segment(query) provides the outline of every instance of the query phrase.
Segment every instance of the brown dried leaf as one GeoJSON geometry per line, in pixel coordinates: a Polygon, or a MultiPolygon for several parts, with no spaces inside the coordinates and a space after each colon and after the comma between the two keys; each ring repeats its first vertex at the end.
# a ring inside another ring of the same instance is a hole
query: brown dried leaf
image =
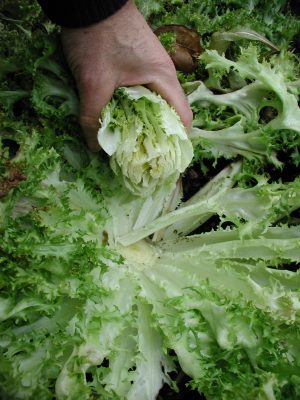
{"type": "Polygon", "coordinates": [[[158,36],[164,33],[176,33],[176,42],[173,47],[172,51],[170,55],[174,63],[175,67],[179,70],[184,72],[189,73],[195,70],[196,66],[196,60],[202,50],[200,43],[200,35],[195,31],[182,25],[164,25],[155,30],[154,33],[158,36]]]}
{"type": "Polygon", "coordinates": [[[26,179],[24,175],[20,170],[16,168],[12,168],[9,172],[9,176],[5,178],[0,178],[0,198],[6,196],[11,189],[18,186],[20,182],[26,179]]]}
{"type": "Polygon", "coordinates": [[[182,25],[177,25],[165,25],[158,28],[153,32],[158,36],[163,33],[171,32],[176,34],[176,43],[187,49],[198,56],[202,50],[200,44],[200,35],[195,31],[182,25]]]}
{"type": "Polygon", "coordinates": [[[189,50],[177,44],[174,44],[172,54],[170,55],[174,64],[176,68],[177,69],[186,73],[190,73],[194,71],[196,67],[196,63],[189,50]]]}

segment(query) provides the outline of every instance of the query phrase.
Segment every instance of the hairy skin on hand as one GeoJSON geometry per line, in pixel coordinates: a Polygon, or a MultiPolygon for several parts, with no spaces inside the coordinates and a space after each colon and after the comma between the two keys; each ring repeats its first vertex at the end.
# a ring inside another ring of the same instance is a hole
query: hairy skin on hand
{"type": "Polygon", "coordinates": [[[62,41],[65,55],[76,81],[80,98],[80,121],[88,146],[93,152],[100,149],[97,139],[97,131],[99,127],[99,112],[109,101],[115,89],[121,86],[144,85],[158,93],[171,105],[175,108],[185,126],[190,127],[192,120],[192,112],[176,76],[176,70],[169,56],[136,7],[133,1],[129,0],[123,7],[110,17],[96,24],[87,27],[74,29],[62,28],[62,41]]]}

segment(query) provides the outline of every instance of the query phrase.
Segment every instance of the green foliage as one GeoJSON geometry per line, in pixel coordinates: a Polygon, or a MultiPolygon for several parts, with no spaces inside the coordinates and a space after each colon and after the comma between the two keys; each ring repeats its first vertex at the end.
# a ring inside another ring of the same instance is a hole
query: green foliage
{"type": "Polygon", "coordinates": [[[159,39],[162,44],[169,54],[173,54],[171,53],[175,50],[174,49],[173,47],[176,42],[176,33],[172,32],[164,32],[166,33],[162,33],[159,35],[159,39]]]}
{"type": "Polygon", "coordinates": [[[300,22],[297,17],[289,13],[286,0],[276,1],[254,0],[244,1],[234,0],[230,1],[224,0],[205,0],[200,2],[197,0],[181,1],[153,0],[147,1],[138,0],[137,3],[142,12],[155,28],[165,24],[181,24],[196,30],[200,34],[204,35],[203,40],[203,44],[208,43],[207,39],[207,35],[217,31],[227,31],[233,29],[242,27],[251,29],[265,35],[270,40],[282,48],[287,48],[287,47],[300,30],[300,22]]]}
{"type": "MultiPolygon", "coordinates": [[[[190,136],[196,146],[195,159],[201,159],[206,158],[217,159],[221,156],[231,160],[239,156],[250,159],[257,159],[264,163],[269,162],[280,168],[281,164],[276,155],[280,151],[288,151],[299,144],[300,109],[298,105],[297,72],[298,66],[289,53],[282,52],[279,56],[275,55],[268,60],[260,58],[254,45],[246,48],[240,48],[240,54],[236,61],[230,59],[214,50],[207,50],[200,56],[209,73],[208,79],[204,82],[198,82],[193,85],[199,86],[187,96],[195,114],[194,127],[190,136]],[[239,89],[235,87],[237,80],[244,84],[239,89]],[[234,72],[235,76],[234,83],[230,78],[234,72]],[[218,90],[219,94],[214,94],[213,90],[218,90]],[[271,113],[268,120],[267,110],[271,113]]],[[[291,162],[297,165],[298,161],[295,157],[291,162]]],[[[260,168],[258,162],[256,167],[260,168]]]]}

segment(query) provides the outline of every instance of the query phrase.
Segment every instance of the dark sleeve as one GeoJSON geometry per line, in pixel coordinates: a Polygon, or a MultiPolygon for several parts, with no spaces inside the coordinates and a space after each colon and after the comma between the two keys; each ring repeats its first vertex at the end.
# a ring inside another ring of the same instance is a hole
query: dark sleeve
{"type": "Polygon", "coordinates": [[[70,28],[77,28],[90,25],[98,22],[110,16],[120,9],[128,0],[38,0],[45,13],[51,21],[59,25],[70,28]]]}

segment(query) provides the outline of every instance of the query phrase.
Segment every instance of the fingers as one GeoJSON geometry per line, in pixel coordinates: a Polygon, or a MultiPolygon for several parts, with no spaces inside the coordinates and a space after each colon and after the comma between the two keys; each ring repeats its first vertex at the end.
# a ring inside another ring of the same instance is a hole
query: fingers
{"type": "MultiPolygon", "coordinates": [[[[88,76],[87,78],[82,78],[78,80],[78,86],[80,98],[80,121],[85,137],[87,144],[91,151],[96,152],[101,150],[97,139],[97,135],[100,125],[99,120],[100,112],[103,108],[110,100],[113,94],[115,87],[114,81],[108,77],[105,81],[103,77],[99,80],[92,79],[88,76]]],[[[147,85],[152,90],[160,94],[177,112],[185,127],[189,129],[192,123],[193,115],[185,95],[177,79],[176,75],[165,74],[163,78],[156,79],[155,81],[147,85]]]]}
{"type": "Polygon", "coordinates": [[[159,79],[147,85],[149,89],[154,91],[160,94],[170,105],[174,107],[180,118],[184,126],[188,129],[192,126],[193,114],[186,97],[176,75],[169,75],[166,79],[159,79]]]}
{"type": "Polygon", "coordinates": [[[82,127],[87,144],[90,150],[94,152],[99,151],[100,147],[97,139],[97,135],[100,125],[99,120],[100,116],[100,112],[103,108],[111,99],[114,89],[114,85],[110,80],[104,81],[102,77],[100,80],[91,79],[89,77],[81,77],[78,81],[77,85],[79,90],[80,102],[80,123],[82,127]]]}

